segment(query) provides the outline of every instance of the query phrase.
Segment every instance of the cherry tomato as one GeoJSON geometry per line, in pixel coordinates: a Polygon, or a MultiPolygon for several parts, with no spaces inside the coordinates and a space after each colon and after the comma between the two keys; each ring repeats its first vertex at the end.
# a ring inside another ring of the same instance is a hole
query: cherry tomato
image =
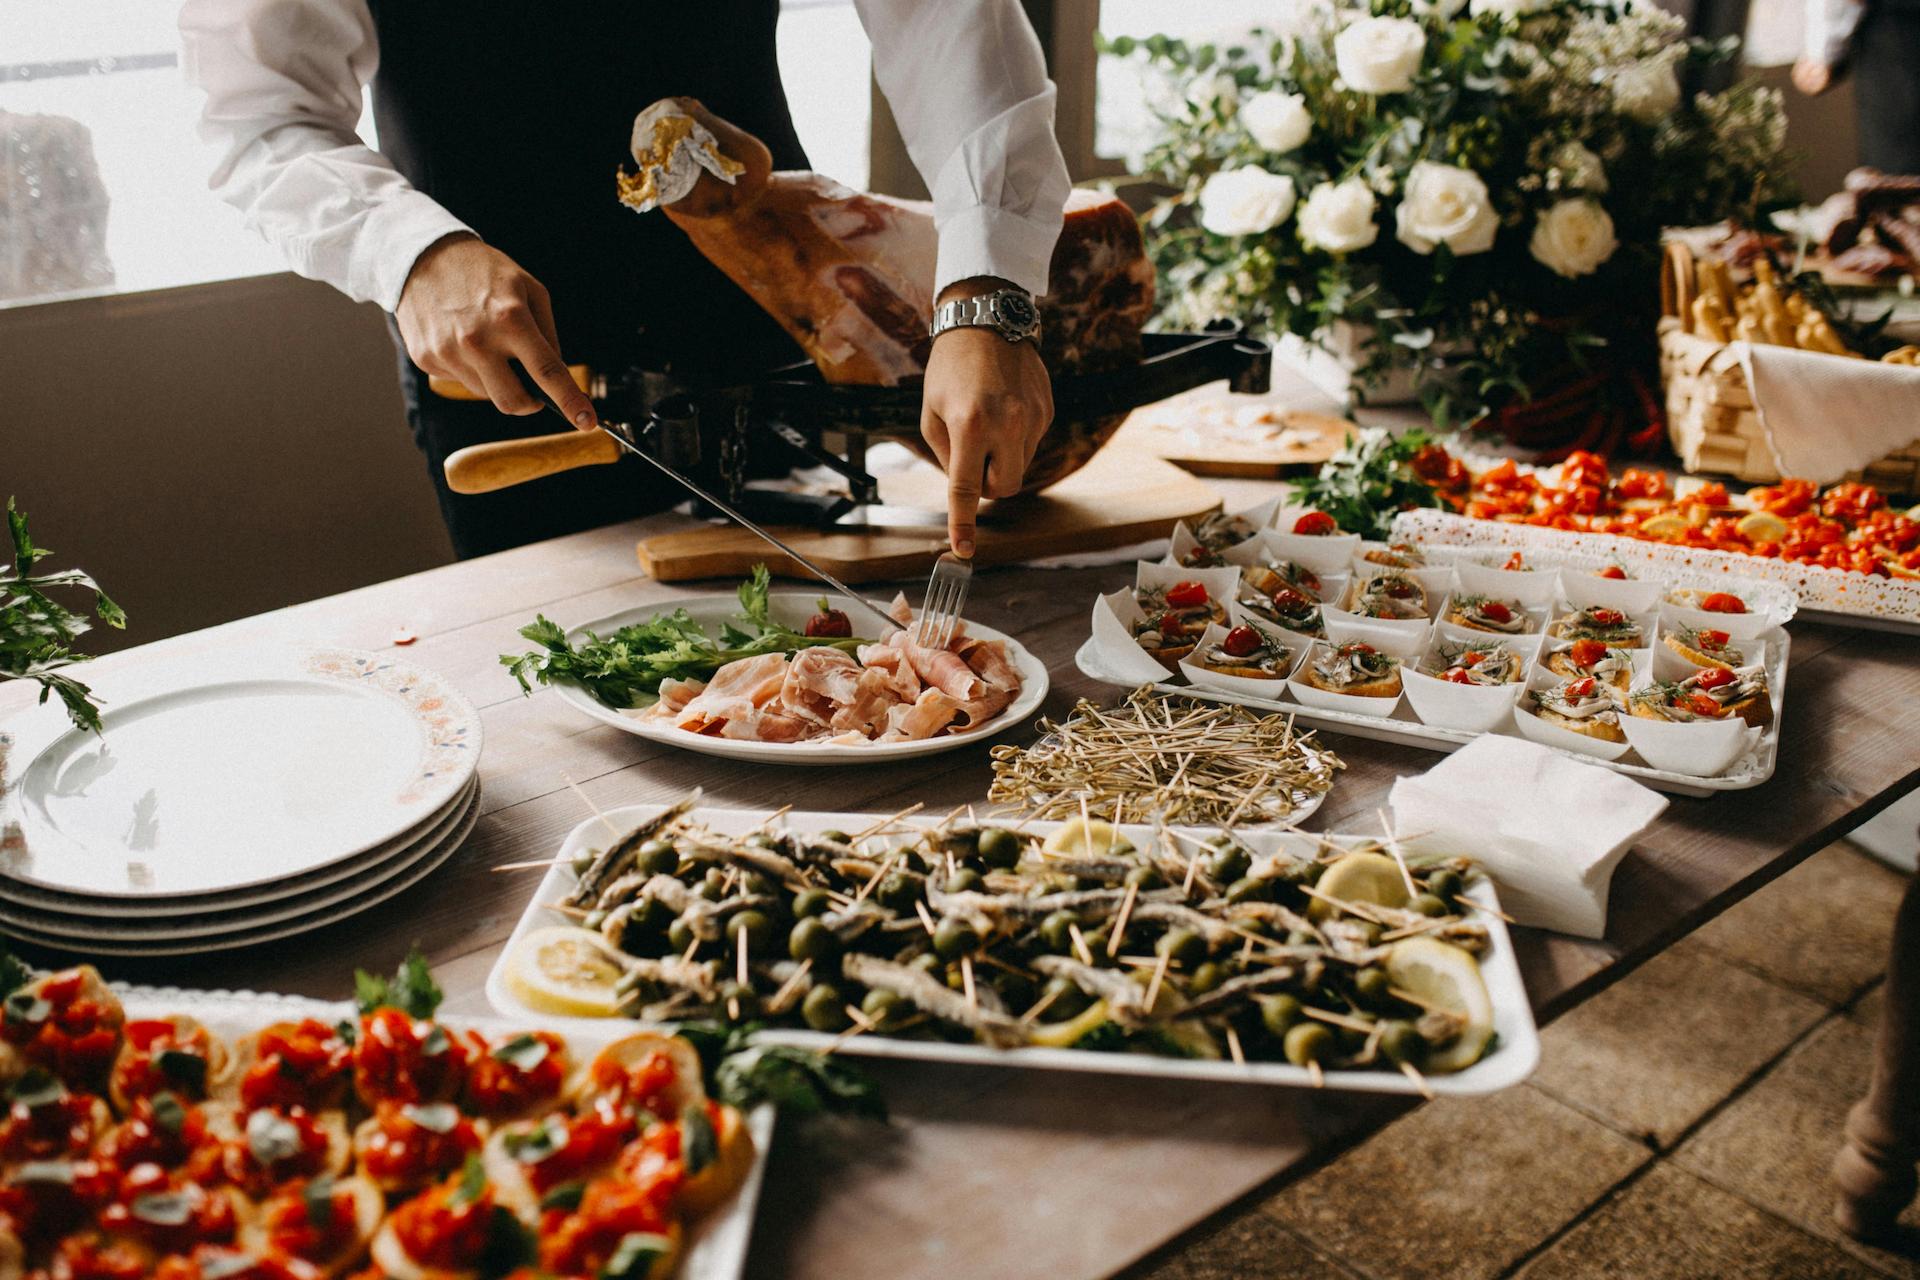
{"type": "Polygon", "coordinates": [[[1710,694],[1698,692],[1687,695],[1686,704],[1689,710],[1702,717],[1716,718],[1726,715],[1726,710],[1710,694]]]}
{"type": "Polygon", "coordinates": [[[1204,607],[1209,601],[1209,595],[1204,584],[1193,581],[1182,581],[1177,583],[1167,591],[1165,599],[1169,606],[1181,609],[1204,607]]]}
{"type": "Polygon", "coordinates": [[[1747,612],[1745,604],[1738,596],[1727,593],[1714,592],[1707,595],[1700,603],[1700,608],[1705,611],[1733,614],[1743,614],[1747,612]]]}
{"type": "Polygon", "coordinates": [[[1577,668],[1591,668],[1606,657],[1609,648],[1603,641],[1586,639],[1577,641],[1569,649],[1569,659],[1577,668]]]}
{"type": "Polygon", "coordinates": [[[464,1036],[468,1042],[470,1065],[465,1088],[466,1103],[479,1114],[492,1117],[512,1116],[526,1111],[535,1104],[556,1099],[564,1083],[565,1069],[564,1041],[549,1032],[533,1032],[509,1039],[492,1047],[476,1032],[470,1031],[464,1036]]]}
{"type": "Polygon", "coordinates": [[[1487,656],[1483,651],[1468,651],[1462,654],[1459,661],[1463,668],[1472,668],[1482,664],[1487,656]]]}
{"type": "Polygon", "coordinates": [[[1696,633],[1702,647],[1707,650],[1716,650],[1725,648],[1730,642],[1730,634],[1726,631],[1715,629],[1706,629],[1696,633]]]}
{"type": "Polygon", "coordinates": [[[1479,606],[1480,614],[1490,620],[1500,623],[1505,623],[1511,621],[1513,616],[1512,611],[1506,604],[1496,600],[1489,600],[1479,606]]]}
{"type": "Polygon", "coordinates": [[[1442,679],[1452,682],[1466,685],[1470,685],[1474,683],[1468,670],[1464,668],[1454,668],[1443,674],[1442,679]]]}
{"type": "Polygon", "coordinates": [[[352,1051],[334,1028],[313,1018],[299,1022],[276,1024],[261,1031],[257,1037],[254,1063],[242,1078],[240,1090],[243,1106],[249,1110],[265,1106],[326,1108],[337,1104],[344,1097],[352,1051]]]}
{"type": "Polygon", "coordinates": [[[1618,565],[1609,564],[1600,570],[1597,575],[1602,578],[1613,580],[1626,580],[1627,576],[1625,571],[1618,565]]]}
{"type": "Polygon", "coordinates": [[[1282,588],[1272,594],[1272,601],[1275,609],[1284,614],[1303,612],[1311,607],[1312,601],[1301,592],[1290,588],[1282,588]]]}
{"type": "Polygon", "coordinates": [[[1314,536],[1326,536],[1338,533],[1338,527],[1333,518],[1323,512],[1315,512],[1304,513],[1295,521],[1292,531],[1295,535],[1314,536]]]}
{"type": "Polygon", "coordinates": [[[1594,693],[1597,686],[1596,680],[1592,677],[1584,677],[1568,683],[1565,687],[1565,693],[1567,697],[1577,699],[1589,697],[1594,693]]]}
{"type": "Polygon", "coordinates": [[[1590,616],[1593,622],[1598,626],[1611,627],[1619,625],[1625,620],[1624,615],[1618,611],[1605,608],[1596,608],[1591,611],[1590,616]]]}
{"type": "Polygon", "coordinates": [[[1239,625],[1230,630],[1222,642],[1222,647],[1229,655],[1240,657],[1251,655],[1262,647],[1260,634],[1248,625],[1239,625]]]}
{"type": "Polygon", "coordinates": [[[1737,678],[1733,672],[1724,668],[1708,668],[1691,678],[1691,682],[1697,689],[1708,690],[1735,682],[1737,678]]]}

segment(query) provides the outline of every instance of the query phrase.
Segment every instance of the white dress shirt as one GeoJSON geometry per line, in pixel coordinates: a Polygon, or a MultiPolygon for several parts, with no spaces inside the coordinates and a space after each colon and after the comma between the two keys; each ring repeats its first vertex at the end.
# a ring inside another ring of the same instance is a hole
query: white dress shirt
{"type": "MultiPolygon", "coordinates": [[[[206,93],[200,133],[224,149],[210,185],[245,214],[248,224],[283,251],[295,271],[392,312],[418,254],[446,234],[472,230],[408,181],[355,133],[365,87],[379,64],[375,28],[366,0],[185,0],[180,18],[186,76],[206,93]]],[[[996,276],[1042,294],[1070,183],[1053,131],[1055,87],[1046,79],[1041,50],[1017,0],[854,0],[872,42],[875,73],[900,125],[909,152],[933,195],[939,236],[936,289],[969,276],[996,276]]]]}
{"type": "Polygon", "coordinates": [[[1852,40],[1864,15],[1865,7],[1861,0],[1805,0],[1805,56],[1831,69],[1837,69],[1847,58],[1852,40]]]}

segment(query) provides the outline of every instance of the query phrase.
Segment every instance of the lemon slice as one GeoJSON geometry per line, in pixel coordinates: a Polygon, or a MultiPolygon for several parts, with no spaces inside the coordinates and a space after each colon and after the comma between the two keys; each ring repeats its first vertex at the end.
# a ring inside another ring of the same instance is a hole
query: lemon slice
{"type": "Polygon", "coordinates": [[[1426,1070],[1438,1073],[1459,1071],[1480,1059],[1493,1035],[1493,1007],[1474,956],[1459,947],[1430,938],[1413,937],[1393,945],[1384,963],[1391,986],[1426,1004],[1464,1017],[1467,1025],[1453,1042],[1435,1048],[1426,1061],[1426,1070]]]}
{"type": "Polygon", "coordinates": [[[615,1017],[621,1000],[616,989],[624,971],[605,940],[594,931],[572,926],[555,926],[535,930],[523,936],[507,955],[504,982],[515,997],[530,1008],[548,1014],[584,1017],[615,1017]]]}
{"type": "Polygon", "coordinates": [[[1778,516],[1766,511],[1755,511],[1739,519],[1736,528],[1741,535],[1757,543],[1777,543],[1784,539],[1788,531],[1786,523],[1778,516]]]}
{"type": "Polygon", "coordinates": [[[1665,539],[1683,535],[1688,530],[1688,522],[1682,517],[1672,512],[1650,517],[1639,526],[1639,531],[1647,537],[1665,539]]]}
{"type": "MultiPolygon", "coordinates": [[[[1399,865],[1392,858],[1376,853],[1350,853],[1334,861],[1321,876],[1316,886],[1318,893],[1344,901],[1398,908],[1405,907],[1410,899],[1399,865]]],[[[1338,909],[1317,896],[1310,903],[1308,917],[1317,922],[1332,916],[1338,909]]]]}
{"type": "Polygon", "coordinates": [[[1046,852],[1069,857],[1105,857],[1128,843],[1111,823],[1095,818],[1074,817],[1067,820],[1045,840],[1043,847],[1046,852]]]}

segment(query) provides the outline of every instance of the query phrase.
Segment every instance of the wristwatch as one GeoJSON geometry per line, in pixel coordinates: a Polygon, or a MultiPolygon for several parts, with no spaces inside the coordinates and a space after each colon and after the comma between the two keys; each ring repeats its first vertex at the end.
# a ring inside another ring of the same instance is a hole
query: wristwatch
{"type": "Polygon", "coordinates": [[[950,329],[960,327],[990,327],[1011,343],[1038,338],[1040,329],[1038,312],[1031,295],[1018,288],[1008,287],[972,297],[953,300],[937,308],[929,328],[930,334],[935,337],[950,329]]]}

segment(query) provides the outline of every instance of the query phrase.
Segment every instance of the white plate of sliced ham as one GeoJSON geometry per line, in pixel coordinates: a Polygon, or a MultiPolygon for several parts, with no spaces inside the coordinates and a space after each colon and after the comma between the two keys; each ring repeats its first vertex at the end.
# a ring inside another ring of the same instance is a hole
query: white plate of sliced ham
{"type": "MultiPolygon", "coordinates": [[[[949,751],[987,738],[1032,716],[1050,687],[1046,668],[1021,643],[991,628],[963,622],[946,650],[919,646],[904,629],[849,649],[824,646],[744,658],[722,667],[707,681],[665,681],[654,705],[623,710],[607,706],[578,685],[556,685],[561,698],[597,719],[644,738],[702,753],[738,759],[791,764],[876,763],[949,751]]],[[[731,593],[676,602],[711,634],[740,615],[740,601],[731,593]]],[[[769,596],[769,614],[798,630],[817,612],[820,594],[789,592],[769,596]]],[[[605,635],[658,614],[655,606],[623,612],[581,624],[567,633],[576,641],[587,632],[605,635]]],[[[848,611],[849,601],[828,595],[827,606],[848,611]]],[[[897,600],[895,616],[910,616],[897,600]]]]}

